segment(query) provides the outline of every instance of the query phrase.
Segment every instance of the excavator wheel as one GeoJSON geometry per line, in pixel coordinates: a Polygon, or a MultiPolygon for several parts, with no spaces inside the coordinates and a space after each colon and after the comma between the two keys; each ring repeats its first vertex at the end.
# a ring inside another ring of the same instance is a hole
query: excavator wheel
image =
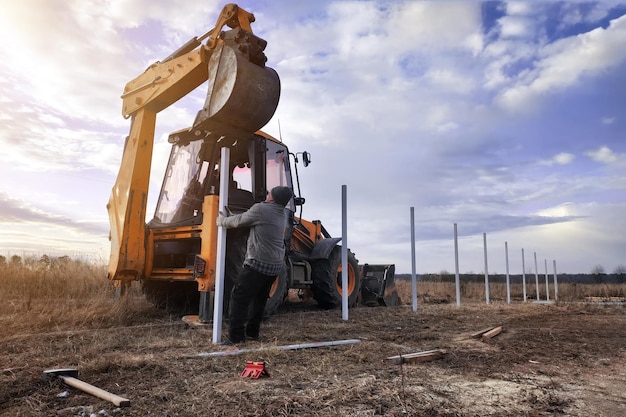
{"type": "MultiPolygon", "coordinates": [[[[224,311],[227,316],[230,297],[230,294],[236,280],[243,267],[246,253],[246,247],[249,229],[229,229],[227,237],[226,265],[224,285],[224,311]]],[[[280,276],[276,279],[271,289],[264,312],[264,316],[269,316],[275,313],[279,306],[282,304],[287,292],[287,271],[285,268],[280,276]]]]}
{"type": "Polygon", "coordinates": [[[223,310],[226,317],[228,316],[230,297],[232,289],[243,267],[243,263],[245,259],[249,229],[239,229],[235,228],[227,230],[227,243],[225,264],[224,287],[223,299],[224,301],[224,308],[223,310]]]}
{"type": "MultiPolygon", "coordinates": [[[[327,309],[331,309],[341,306],[343,290],[342,285],[342,264],[341,247],[335,246],[327,259],[321,259],[314,262],[312,266],[312,277],[313,283],[311,288],[314,296],[320,308],[327,309]]],[[[360,285],[359,269],[358,262],[352,252],[348,250],[348,306],[351,307],[355,305],[358,297],[360,285]]]]}
{"type": "Polygon", "coordinates": [[[288,285],[287,268],[285,267],[281,273],[276,279],[271,287],[267,302],[265,309],[264,316],[269,316],[275,313],[280,306],[282,305],[287,294],[288,289],[288,285]]]}
{"type": "Polygon", "coordinates": [[[159,309],[163,309],[172,314],[194,314],[198,311],[199,298],[199,294],[197,290],[197,284],[194,282],[175,282],[152,280],[143,280],[141,287],[142,291],[145,295],[147,300],[159,309]]]}

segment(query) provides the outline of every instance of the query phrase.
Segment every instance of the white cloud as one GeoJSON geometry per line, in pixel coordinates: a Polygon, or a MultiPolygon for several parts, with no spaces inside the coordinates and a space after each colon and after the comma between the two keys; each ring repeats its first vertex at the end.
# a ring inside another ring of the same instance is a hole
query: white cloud
{"type": "Polygon", "coordinates": [[[511,1],[506,3],[506,10],[508,15],[527,15],[532,14],[533,8],[531,4],[527,2],[515,1],[511,1]]]}
{"type": "MultiPolygon", "coordinates": [[[[111,120],[119,105],[117,97],[109,95],[109,91],[121,85],[124,78],[124,68],[133,64],[123,59],[123,50],[115,34],[106,28],[111,25],[101,21],[94,27],[81,22],[68,9],[58,8],[57,3],[42,1],[22,1],[4,7],[0,22],[0,34],[5,39],[13,39],[10,43],[6,42],[0,45],[0,52],[5,58],[0,64],[0,73],[11,73],[11,82],[16,82],[17,94],[13,97],[23,101],[28,98],[36,105],[54,109],[72,116],[89,120],[111,120]]],[[[68,8],[72,3],[64,3],[68,8]]]]}
{"type": "Polygon", "coordinates": [[[558,91],[577,83],[585,76],[591,76],[599,74],[626,61],[626,50],[623,46],[626,42],[626,15],[612,21],[607,29],[597,28],[587,33],[574,37],[562,39],[546,45],[539,50],[533,70],[523,77],[519,77],[515,82],[501,92],[498,102],[508,109],[515,110],[528,109],[537,98],[552,91],[558,91]]]}
{"type": "Polygon", "coordinates": [[[585,154],[594,161],[605,164],[612,164],[619,161],[620,159],[624,159],[625,155],[619,155],[614,152],[606,146],[603,146],[595,150],[586,152],[585,154]]]}
{"type": "Polygon", "coordinates": [[[576,206],[570,202],[566,202],[553,207],[549,207],[538,211],[537,213],[539,216],[558,217],[577,216],[576,206]]]}
{"type": "MultiPolygon", "coordinates": [[[[511,274],[521,274],[521,249],[525,249],[525,261],[526,271],[534,272],[533,254],[537,256],[539,274],[544,273],[544,259],[548,262],[549,272],[552,272],[552,261],[556,260],[558,273],[588,273],[594,265],[601,264],[608,270],[612,270],[617,264],[621,263],[626,249],[626,242],[614,230],[626,230],[626,219],[620,214],[626,209],[626,205],[622,204],[609,205],[564,203],[560,205],[545,209],[544,214],[558,217],[565,213],[574,213],[578,216],[575,220],[546,225],[528,226],[513,230],[487,232],[489,268],[490,273],[503,273],[505,269],[504,242],[508,242],[510,266],[511,274]]],[[[448,238],[418,246],[418,269],[434,272],[444,269],[454,271],[454,261],[452,248],[452,226],[450,225],[448,238]],[[438,251],[442,253],[436,258],[448,258],[446,264],[432,262],[429,255],[438,251]]],[[[484,266],[482,234],[476,234],[459,239],[460,271],[484,271],[484,266]]],[[[465,223],[459,221],[458,228],[461,237],[466,227],[465,223]]],[[[401,271],[411,270],[396,267],[401,271]]]]}
{"type": "Polygon", "coordinates": [[[500,27],[500,33],[503,38],[527,37],[532,30],[531,21],[532,20],[524,18],[509,16],[504,17],[499,20],[500,27]]]}
{"type": "Polygon", "coordinates": [[[604,1],[594,3],[586,2],[563,2],[559,4],[561,11],[561,21],[559,25],[559,29],[578,24],[582,22],[587,23],[592,23],[597,22],[606,17],[610,9],[622,4],[619,0],[615,1],[603,0],[604,1]]]}
{"type": "Polygon", "coordinates": [[[615,117],[605,117],[601,119],[601,123],[605,125],[612,125],[615,121],[615,117]]]}
{"type": "Polygon", "coordinates": [[[575,159],[575,155],[570,153],[563,152],[553,156],[551,159],[547,160],[540,161],[540,164],[550,166],[555,165],[567,165],[572,163],[575,159]]]}
{"type": "Polygon", "coordinates": [[[432,68],[425,74],[425,78],[434,85],[440,87],[445,90],[460,94],[467,94],[473,91],[475,87],[474,80],[455,70],[448,68],[432,68]]]}
{"type": "Polygon", "coordinates": [[[576,157],[572,154],[568,153],[558,153],[554,158],[554,160],[557,164],[562,165],[566,165],[572,163],[576,157]]]}

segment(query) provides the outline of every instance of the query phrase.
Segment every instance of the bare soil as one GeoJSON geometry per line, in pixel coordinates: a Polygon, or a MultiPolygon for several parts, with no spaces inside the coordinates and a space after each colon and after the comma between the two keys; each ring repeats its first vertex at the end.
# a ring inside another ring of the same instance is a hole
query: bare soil
{"type": "Polygon", "coordinates": [[[29,317],[23,317],[25,325],[9,334],[0,332],[0,416],[289,416],[293,415],[312,416],[615,416],[626,415],[626,309],[618,306],[507,304],[468,304],[458,308],[453,304],[420,304],[417,314],[408,306],[394,307],[354,308],[345,322],[339,310],[321,311],[312,306],[288,305],[262,325],[262,341],[246,343],[243,348],[262,350],[220,357],[200,357],[200,353],[235,349],[212,343],[212,328],[197,328],[157,310],[138,298],[122,324],[96,320],[72,326],[61,324],[42,333],[28,327],[29,317]],[[56,381],[43,381],[40,375],[44,369],[78,367],[81,379],[131,400],[131,407],[120,408],[56,381]],[[416,364],[392,365],[386,357],[439,348],[446,352],[442,359],[416,364]],[[275,346],[359,338],[358,344],[281,351],[275,346]],[[247,361],[264,361],[270,376],[257,379],[240,377],[247,361]],[[469,337],[473,332],[491,326],[503,326],[503,333],[486,341],[469,337]]]}

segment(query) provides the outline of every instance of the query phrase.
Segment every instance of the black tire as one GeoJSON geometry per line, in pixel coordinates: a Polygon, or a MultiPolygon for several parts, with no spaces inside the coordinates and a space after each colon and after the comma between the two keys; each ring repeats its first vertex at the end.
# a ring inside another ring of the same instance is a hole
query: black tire
{"type": "Polygon", "coordinates": [[[288,291],[288,271],[287,269],[288,265],[285,265],[285,267],[281,273],[276,279],[273,284],[268,297],[264,312],[265,317],[273,315],[277,310],[283,303],[288,291]]]}
{"type": "Polygon", "coordinates": [[[150,281],[142,280],[141,283],[141,289],[147,300],[149,302],[159,309],[165,309],[167,305],[167,292],[168,282],[156,281],[150,281]]]}
{"type": "Polygon", "coordinates": [[[157,308],[166,310],[169,314],[192,314],[198,312],[199,300],[199,295],[196,282],[188,282],[184,281],[178,282],[173,282],[153,280],[142,280],[142,291],[145,295],[147,300],[153,304],[157,308]]]}
{"type": "MultiPolygon", "coordinates": [[[[227,237],[226,266],[224,288],[224,314],[228,314],[229,308],[230,294],[235,283],[242,269],[247,250],[247,242],[249,229],[229,229],[227,237]]],[[[278,277],[271,289],[264,312],[265,317],[269,316],[275,313],[278,308],[283,302],[288,290],[287,285],[287,272],[286,267],[278,277]]]]}
{"type": "Polygon", "coordinates": [[[243,268],[243,263],[245,259],[247,248],[247,241],[249,233],[249,228],[237,229],[227,229],[227,243],[225,263],[224,286],[223,311],[226,316],[228,315],[230,298],[231,292],[237,279],[243,268]]]}
{"type": "MultiPolygon", "coordinates": [[[[315,299],[320,307],[324,309],[331,309],[341,306],[342,300],[342,264],[341,247],[335,246],[327,259],[321,259],[314,262],[312,266],[312,277],[313,283],[311,288],[315,299]]],[[[348,306],[353,307],[356,303],[360,286],[360,280],[358,262],[352,252],[348,249],[348,306]]]]}

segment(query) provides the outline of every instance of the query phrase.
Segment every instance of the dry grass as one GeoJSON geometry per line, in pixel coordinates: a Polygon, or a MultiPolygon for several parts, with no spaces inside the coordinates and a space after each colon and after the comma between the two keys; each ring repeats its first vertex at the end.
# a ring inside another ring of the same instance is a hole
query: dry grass
{"type": "Polygon", "coordinates": [[[78,260],[73,260],[68,257],[50,258],[44,255],[40,258],[28,258],[14,257],[10,262],[0,263],[0,280],[2,284],[0,288],[0,295],[2,299],[24,298],[25,307],[30,309],[30,302],[38,300],[44,300],[61,298],[78,299],[92,298],[111,286],[105,278],[106,271],[105,266],[78,260]]]}
{"type": "MultiPolygon", "coordinates": [[[[212,344],[211,329],[187,328],[180,319],[150,306],[136,288],[120,303],[115,300],[113,287],[105,277],[105,267],[68,259],[48,265],[36,259],[0,265],[0,388],[0,416],[89,416],[103,410],[109,415],[132,416],[194,416],[198,415],[249,416],[366,416],[379,415],[470,416],[617,415],[624,404],[626,352],[622,346],[626,331],[625,309],[578,305],[547,306],[494,301],[494,305],[484,306],[482,283],[465,283],[462,287],[463,308],[455,308],[454,282],[420,282],[418,288],[422,304],[418,315],[409,308],[356,308],[350,311],[350,321],[343,321],[338,311],[322,311],[311,308],[285,308],[262,325],[262,341],[246,344],[250,348],[343,339],[361,339],[361,343],[339,347],[290,351],[268,350],[243,355],[204,359],[188,359],[188,355],[230,348],[212,344]],[[107,403],[56,382],[43,382],[40,375],[43,368],[78,367],[82,380],[131,399],[131,408],[119,410],[107,403]],[[390,366],[385,357],[439,347],[448,353],[443,359],[419,365],[390,366]],[[253,381],[239,377],[246,360],[264,360],[272,377],[253,381]],[[467,337],[472,331],[501,324],[505,331],[486,344],[467,337]],[[68,398],[57,398],[58,393],[69,390],[68,398]]],[[[410,282],[400,280],[396,285],[405,305],[411,303],[410,282]]],[[[578,286],[569,290],[565,284],[560,292],[584,298],[594,286],[578,286]]],[[[492,300],[507,300],[504,285],[496,282],[491,286],[492,300]]],[[[521,287],[513,289],[514,299],[521,300],[521,287]]],[[[596,285],[606,293],[616,289],[596,285]]]]}
{"type": "Polygon", "coordinates": [[[0,338],[23,332],[38,333],[70,328],[77,329],[131,324],[137,319],[136,314],[154,314],[152,307],[140,296],[138,288],[134,287],[132,296],[122,302],[116,302],[114,286],[106,277],[106,267],[101,264],[95,264],[66,257],[52,259],[45,256],[41,258],[28,258],[0,263],[0,338]]]}
{"type": "MultiPolygon", "coordinates": [[[[23,332],[48,332],[63,328],[77,329],[132,325],[142,316],[168,317],[150,306],[141,295],[137,284],[133,286],[129,297],[122,302],[116,302],[114,286],[106,277],[106,266],[102,263],[95,263],[63,257],[53,258],[44,255],[40,258],[15,256],[10,259],[0,259],[0,338],[23,332]]],[[[585,301],[586,297],[623,297],[626,292],[626,284],[583,284],[561,283],[559,287],[559,302],[585,301]]],[[[424,303],[456,303],[455,283],[448,280],[426,281],[418,280],[419,302],[424,303]]],[[[462,304],[485,302],[484,282],[460,282],[462,304]]],[[[502,282],[490,282],[490,302],[506,302],[506,285],[502,282]]],[[[397,280],[396,286],[404,304],[411,304],[411,281],[397,280]]],[[[515,302],[523,301],[523,291],[521,283],[512,283],[511,288],[511,299],[515,302]]],[[[527,296],[529,301],[536,299],[535,280],[528,279],[527,296]]],[[[540,280],[540,298],[545,301],[545,281],[540,280]]],[[[553,283],[550,279],[550,299],[554,298],[553,283]]]]}

